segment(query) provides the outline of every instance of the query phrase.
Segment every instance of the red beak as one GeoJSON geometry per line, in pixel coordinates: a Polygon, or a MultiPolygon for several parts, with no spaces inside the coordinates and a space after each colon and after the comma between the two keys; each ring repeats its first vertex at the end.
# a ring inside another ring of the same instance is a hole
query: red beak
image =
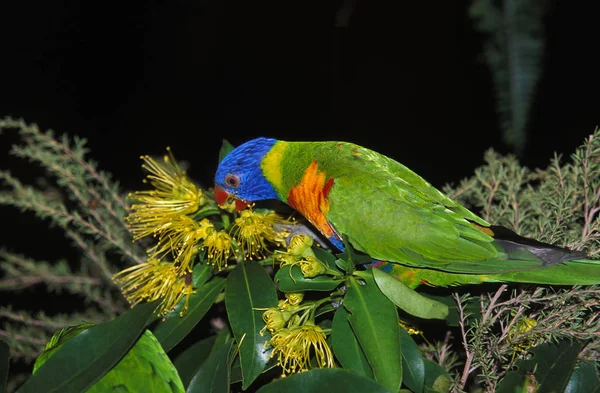
{"type": "MultiPolygon", "coordinates": [[[[225,205],[230,197],[232,197],[232,195],[228,193],[224,190],[217,186],[214,186],[214,194],[216,202],[221,206],[225,205]]],[[[240,199],[234,197],[235,201],[236,211],[240,211],[244,209],[249,206],[249,203],[240,199]]]]}

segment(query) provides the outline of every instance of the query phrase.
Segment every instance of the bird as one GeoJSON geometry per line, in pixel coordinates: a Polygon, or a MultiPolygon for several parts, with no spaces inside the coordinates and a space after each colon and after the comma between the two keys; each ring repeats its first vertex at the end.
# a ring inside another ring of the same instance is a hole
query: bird
{"type": "Polygon", "coordinates": [[[379,266],[384,267],[413,288],[421,284],[443,286],[497,282],[514,282],[555,285],[588,285],[600,283],[600,262],[588,258],[585,252],[565,248],[521,236],[508,228],[492,225],[436,188],[406,166],[382,154],[350,142],[326,141],[313,142],[289,141],[261,137],[247,141],[231,151],[220,161],[215,174],[214,196],[219,206],[233,201],[239,211],[253,202],[272,199],[280,200],[299,212],[337,249],[344,251],[344,238],[355,249],[369,255],[379,266]]]}

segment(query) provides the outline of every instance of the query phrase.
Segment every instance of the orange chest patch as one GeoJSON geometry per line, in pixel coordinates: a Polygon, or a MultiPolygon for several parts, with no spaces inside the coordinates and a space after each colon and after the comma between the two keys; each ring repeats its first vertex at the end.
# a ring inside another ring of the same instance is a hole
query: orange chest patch
{"type": "Polygon", "coordinates": [[[305,171],[301,180],[298,184],[292,187],[288,195],[287,200],[288,204],[293,208],[298,211],[320,231],[324,235],[328,238],[336,234],[333,229],[327,221],[326,216],[329,210],[329,202],[328,195],[334,183],[334,178],[327,179],[325,172],[319,171],[317,161],[313,161],[305,171]]]}

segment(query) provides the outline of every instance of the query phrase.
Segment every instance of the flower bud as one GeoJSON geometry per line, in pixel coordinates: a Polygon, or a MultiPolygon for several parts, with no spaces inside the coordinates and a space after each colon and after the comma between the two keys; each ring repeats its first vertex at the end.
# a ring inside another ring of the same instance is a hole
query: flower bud
{"type": "Polygon", "coordinates": [[[299,305],[302,302],[304,294],[303,292],[288,292],[284,294],[286,295],[285,296],[290,305],[295,306],[299,305]]]}
{"type": "Polygon", "coordinates": [[[313,278],[323,274],[327,271],[327,267],[319,260],[313,256],[306,256],[300,263],[302,273],[305,278],[313,278]]]}
{"type": "Polygon", "coordinates": [[[305,256],[307,251],[312,247],[313,243],[313,239],[309,235],[303,234],[298,234],[300,235],[295,235],[290,239],[290,243],[288,247],[288,252],[295,256],[305,256]]]}
{"type": "Polygon", "coordinates": [[[266,327],[270,332],[274,332],[282,329],[289,318],[288,315],[287,320],[283,312],[276,308],[269,308],[264,312],[262,316],[265,323],[266,323],[266,327]]]}
{"type": "Polygon", "coordinates": [[[289,253],[277,252],[274,255],[275,259],[280,263],[280,267],[282,267],[286,265],[294,265],[298,263],[299,262],[298,257],[295,256],[289,253]]]}

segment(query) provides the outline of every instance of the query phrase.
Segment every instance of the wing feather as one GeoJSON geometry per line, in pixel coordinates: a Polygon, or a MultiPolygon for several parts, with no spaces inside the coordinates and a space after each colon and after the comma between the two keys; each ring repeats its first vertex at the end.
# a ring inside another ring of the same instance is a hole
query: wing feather
{"type": "Polygon", "coordinates": [[[330,169],[335,182],[329,195],[330,207],[327,218],[336,230],[347,235],[354,246],[375,258],[415,266],[465,273],[498,273],[533,269],[543,266],[542,261],[531,253],[517,261],[509,261],[506,253],[494,243],[494,238],[477,229],[472,223],[487,227],[488,223],[442,193],[418,175],[399,163],[375,152],[355,145],[348,144],[336,154],[342,154],[348,150],[351,154],[351,160],[343,160],[344,166],[330,169]]]}

